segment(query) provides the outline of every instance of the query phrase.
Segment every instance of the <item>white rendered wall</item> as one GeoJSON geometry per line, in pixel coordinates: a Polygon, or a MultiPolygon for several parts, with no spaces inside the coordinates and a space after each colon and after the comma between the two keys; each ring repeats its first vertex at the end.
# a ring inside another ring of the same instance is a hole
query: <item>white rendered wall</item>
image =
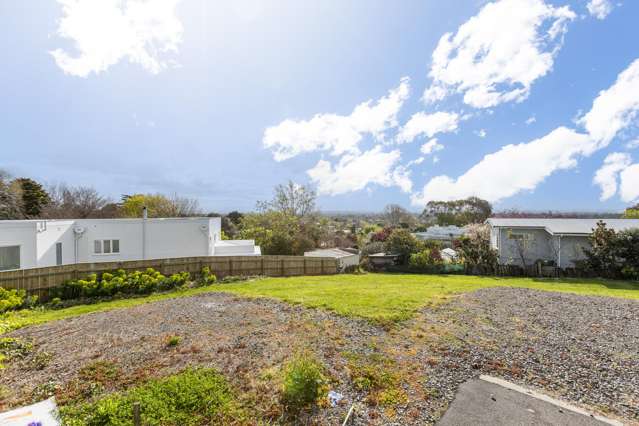
{"type": "Polygon", "coordinates": [[[74,248],[74,237],[73,233],[74,221],[43,221],[40,227],[41,231],[36,233],[37,243],[37,267],[56,266],[56,243],[62,243],[62,264],[71,264],[75,263],[74,248]]]}
{"type": "Polygon", "coordinates": [[[37,267],[36,222],[28,221],[20,223],[6,221],[5,223],[0,222],[0,246],[20,246],[20,255],[21,269],[37,267]]]}

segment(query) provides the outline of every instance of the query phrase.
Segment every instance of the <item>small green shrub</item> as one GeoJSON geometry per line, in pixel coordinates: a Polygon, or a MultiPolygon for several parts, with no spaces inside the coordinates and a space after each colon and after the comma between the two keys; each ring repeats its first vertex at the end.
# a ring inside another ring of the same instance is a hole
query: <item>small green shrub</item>
{"type": "Polygon", "coordinates": [[[65,425],[70,426],[82,425],[93,426],[104,425],[123,426],[132,424],[132,407],[134,402],[140,402],[142,423],[150,426],[159,425],[192,426],[206,424],[231,424],[233,419],[237,420],[243,418],[243,414],[238,408],[230,388],[223,377],[212,369],[187,369],[181,373],[166,378],[151,380],[145,384],[125,392],[115,392],[95,402],[62,407],[61,416],[65,425]]]}
{"type": "Polygon", "coordinates": [[[49,364],[53,357],[53,355],[45,351],[37,352],[35,356],[31,361],[31,367],[36,370],[43,370],[49,364]]]}
{"type": "Polygon", "coordinates": [[[96,361],[86,365],[79,370],[79,376],[81,380],[104,384],[117,380],[121,374],[119,367],[113,362],[102,360],[100,361],[96,361]]]}
{"type": "Polygon", "coordinates": [[[439,249],[435,248],[426,248],[421,251],[410,255],[409,264],[411,266],[419,268],[426,268],[430,266],[442,264],[443,262],[439,249]]]}
{"type": "Polygon", "coordinates": [[[167,338],[165,340],[166,346],[169,347],[173,347],[178,346],[181,341],[181,337],[179,336],[173,335],[171,336],[167,336],[167,338]]]}
{"type": "Polygon", "coordinates": [[[7,311],[17,309],[23,306],[25,301],[26,293],[24,290],[9,289],[5,289],[0,286],[0,313],[3,313],[7,311]]]}
{"type": "Polygon", "coordinates": [[[201,277],[200,281],[201,285],[208,285],[213,284],[217,282],[217,278],[216,275],[212,274],[209,267],[207,266],[206,266],[202,268],[201,273],[201,277]]]}
{"type": "Polygon", "coordinates": [[[284,372],[282,398],[284,404],[288,410],[294,411],[298,411],[316,402],[327,382],[324,373],[324,368],[317,358],[309,352],[305,352],[296,355],[285,367],[284,372]]]}
{"type": "Polygon", "coordinates": [[[2,361],[8,361],[17,358],[23,358],[30,354],[33,350],[33,345],[30,343],[18,338],[0,338],[0,369],[4,368],[2,361]]]}

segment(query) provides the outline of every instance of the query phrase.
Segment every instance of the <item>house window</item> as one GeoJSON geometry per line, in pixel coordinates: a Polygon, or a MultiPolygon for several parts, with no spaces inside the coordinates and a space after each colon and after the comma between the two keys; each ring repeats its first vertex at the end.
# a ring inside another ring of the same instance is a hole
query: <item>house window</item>
{"type": "Polygon", "coordinates": [[[519,232],[509,231],[508,234],[508,238],[510,239],[523,241],[525,242],[530,241],[534,239],[533,234],[528,232],[519,232]]]}
{"type": "Polygon", "coordinates": [[[94,254],[115,254],[120,253],[120,247],[119,240],[94,240],[94,254]]]}
{"type": "Polygon", "coordinates": [[[62,244],[63,243],[60,242],[56,243],[56,265],[62,265],[62,244]]]}
{"type": "Polygon", "coordinates": [[[4,247],[0,247],[0,270],[5,270],[20,269],[20,246],[8,246],[4,247]]]}

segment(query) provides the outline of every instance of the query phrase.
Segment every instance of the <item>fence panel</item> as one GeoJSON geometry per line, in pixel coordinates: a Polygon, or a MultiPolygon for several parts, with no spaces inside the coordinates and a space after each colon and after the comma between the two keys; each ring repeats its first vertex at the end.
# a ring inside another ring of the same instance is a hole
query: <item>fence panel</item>
{"type": "Polygon", "coordinates": [[[108,272],[120,269],[128,271],[143,270],[147,268],[153,268],[166,275],[187,271],[194,277],[199,276],[203,267],[208,266],[211,272],[220,278],[227,276],[291,276],[337,274],[338,270],[337,260],[330,258],[320,258],[297,256],[213,256],[207,257],[172,258],[129,261],[94,263],[86,263],[0,272],[0,287],[26,290],[30,294],[35,294],[46,297],[49,288],[55,287],[68,280],[82,278],[90,274],[108,272]]]}

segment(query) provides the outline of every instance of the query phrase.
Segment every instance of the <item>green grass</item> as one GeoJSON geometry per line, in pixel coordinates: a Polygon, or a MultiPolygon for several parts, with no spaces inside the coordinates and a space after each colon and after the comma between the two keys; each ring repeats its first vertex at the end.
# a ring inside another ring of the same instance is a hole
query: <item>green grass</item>
{"type": "Polygon", "coordinates": [[[381,322],[398,321],[410,318],[418,309],[426,305],[440,302],[453,295],[489,287],[519,287],[579,294],[639,299],[639,282],[597,280],[562,280],[522,278],[503,278],[454,275],[371,274],[353,275],[343,275],[279,278],[270,278],[225,284],[214,284],[208,286],[127,299],[121,299],[87,305],[80,305],[57,310],[40,308],[36,309],[10,312],[0,315],[0,334],[22,327],[97,312],[130,307],[157,301],[212,292],[221,291],[248,297],[261,297],[274,298],[309,307],[328,309],[343,315],[359,317],[381,322]]]}
{"type": "Polygon", "coordinates": [[[147,425],[189,425],[242,423],[246,416],[240,408],[231,389],[222,375],[210,369],[188,369],[180,373],[166,378],[153,380],[124,392],[116,392],[94,402],[66,406],[61,409],[61,417],[65,424],[70,426],[79,425],[133,425],[133,404],[139,402],[142,424],[147,425]]]}
{"type": "Polygon", "coordinates": [[[257,281],[234,284],[226,284],[219,287],[225,291],[242,296],[275,298],[308,307],[329,309],[342,315],[359,317],[381,322],[390,322],[408,319],[420,308],[426,305],[440,302],[453,295],[488,287],[518,287],[579,294],[639,299],[639,283],[633,282],[597,280],[547,280],[527,278],[502,278],[456,275],[364,274],[362,275],[344,275],[280,278],[271,278],[257,281]]]}

